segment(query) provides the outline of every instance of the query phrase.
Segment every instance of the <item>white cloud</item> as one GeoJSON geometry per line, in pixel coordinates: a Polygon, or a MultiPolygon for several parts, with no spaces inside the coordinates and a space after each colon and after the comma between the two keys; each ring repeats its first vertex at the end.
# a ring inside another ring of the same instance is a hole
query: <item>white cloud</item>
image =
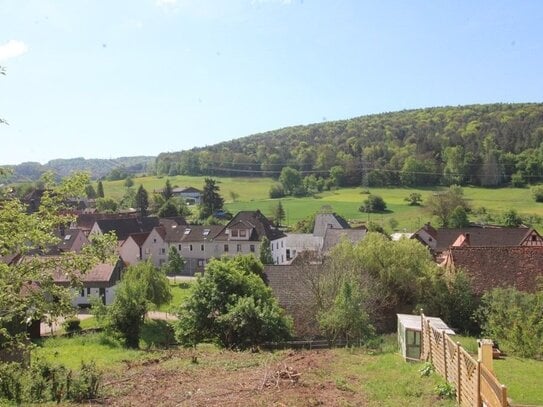
{"type": "Polygon", "coordinates": [[[25,54],[28,50],[28,46],[24,42],[16,40],[11,40],[6,43],[0,45],[0,61],[5,61],[19,56],[25,54]]]}

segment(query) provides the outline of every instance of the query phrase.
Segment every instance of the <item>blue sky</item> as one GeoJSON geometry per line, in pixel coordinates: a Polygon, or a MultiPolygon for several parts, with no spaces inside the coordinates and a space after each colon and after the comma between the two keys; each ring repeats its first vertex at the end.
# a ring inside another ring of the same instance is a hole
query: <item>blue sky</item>
{"type": "Polygon", "coordinates": [[[0,65],[5,67],[7,76],[0,76],[0,116],[10,124],[0,126],[0,164],[78,157],[107,158],[136,155],[149,155],[201,146],[282,127],[420,107],[499,102],[542,102],[543,90],[543,1],[429,1],[203,0],[0,0],[0,65]]]}

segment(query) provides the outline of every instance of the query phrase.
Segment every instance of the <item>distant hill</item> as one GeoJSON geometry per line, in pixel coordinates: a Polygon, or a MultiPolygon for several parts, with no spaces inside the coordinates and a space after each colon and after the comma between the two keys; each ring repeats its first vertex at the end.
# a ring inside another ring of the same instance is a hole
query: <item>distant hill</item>
{"type": "Polygon", "coordinates": [[[100,178],[105,176],[114,169],[122,168],[126,173],[137,174],[148,172],[150,165],[154,166],[155,157],[147,156],[138,156],[134,157],[122,157],[114,159],[87,159],[83,158],[61,159],[52,160],[43,165],[36,162],[27,162],[17,165],[8,167],[13,171],[10,181],[34,181],[40,178],[41,174],[47,171],[52,171],[59,177],[64,177],[75,171],[86,171],[90,172],[92,178],[100,178]]]}
{"type": "Polygon", "coordinates": [[[470,184],[496,187],[511,182],[516,185],[543,181],[543,103],[526,103],[521,104],[495,104],[429,108],[371,115],[344,120],[284,128],[188,151],[159,154],[156,163],[156,174],[175,175],[275,176],[287,165],[306,173],[328,178],[331,168],[343,185],[385,186],[390,185],[419,186],[441,184],[470,184]]]}

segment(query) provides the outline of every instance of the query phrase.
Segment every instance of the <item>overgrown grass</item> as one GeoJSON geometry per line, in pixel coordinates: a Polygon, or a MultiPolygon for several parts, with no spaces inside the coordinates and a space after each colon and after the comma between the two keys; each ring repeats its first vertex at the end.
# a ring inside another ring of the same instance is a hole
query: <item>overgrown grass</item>
{"type": "MultiPolygon", "coordinates": [[[[358,188],[342,188],[321,193],[313,197],[293,198],[289,197],[281,199],[286,215],[285,224],[291,225],[317,211],[323,206],[331,206],[333,210],[348,219],[355,221],[373,221],[385,227],[389,227],[389,219],[394,218],[398,223],[397,230],[415,231],[432,218],[424,206],[410,206],[403,200],[412,192],[420,193],[424,201],[430,194],[446,189],[442,187],[422,188],[358,188]],[[366,196],[366,189],[373,194],[382,196],[387,205],[388,211],[381,214],[367,214],[357,211],[366,196]]],[[[543,205],[534,202],[529,188],[491,188],[464,187],[465,196],[473,209],[484,207],[496,222],[503,211],[513,208],[525,217],[533,215],[543,217],[543,205]]],[[[227,209],[234,213],[240,210],[251,210],[260,209],[265,215],[270,215],[278,200],[269,199],[269,188],[276,182],[270,178],[242,178],[214,177],[218,182],[221,194],[225,199],[227,209]],[[233,202],[230,193],[233,191],[240,196],[233,202]]],[[[136,186],[141,184],[149,191],[163,189],[167,177],[141,177],[134,180],[136,186]]],[[[202,187],[205,177],[174,176],[169,178],[172,185],[202,187]]],[[[120,199],[125,192],[124,181],[104,182],[105,195],[120,199]]],[[[477,215],[471,214],[471,220],[477,220],[477,215]]]]}
{"type": "Polygon", "coordinates": [[[419,371],[422,366],[421,363],[406,362],[397,352],[396,335],[386,335],[384,339],[384,343],[380,351],[372,352],[362,348],[342,349],[337,349],[333,351],[337,358],[332,374],[337,386],[343,387],[348,391],[361,392],[367,397],[367,405],[372,406],[455,406],[455,401],[439,399],[435,393],[435,386],[444,381],[436,374],[432,374],[428,377],[422,377],[419,371]]]}
{"type": "Polygon", "coordinates": [[[114,369],[127,361],[147,359],[151,355],[141,350],[160,348],[174,343],[173,331],[169,323],[163,321],[147,320],[142,330],[140,341],[140,350],[126,349],[121,342],[108,333],[102,332],[98,333],[78,334],[71,337],[54,337],[44,338],[35,342],[36,346],[32,353],[32,357],[42,358],[49,361],[61,363],[70,368],[79,368],[82,362],[94,361],[100,369],[114,369]]]}
{"type": "MultiPolygon", "coordinates": [[[[506,356],[505,358],[492,361],[495,374],[501,383],[507,386],[508,392],[508,396],[517,404],[522,404],[543,405],[543,361],[537,361],[532,359],[520,358],[512,356],[506,356]]],[[[477,358],[478,347],[477,344],[477,338],[457,335],[453,338],[459,342],[466,350],[477,358]]]]}

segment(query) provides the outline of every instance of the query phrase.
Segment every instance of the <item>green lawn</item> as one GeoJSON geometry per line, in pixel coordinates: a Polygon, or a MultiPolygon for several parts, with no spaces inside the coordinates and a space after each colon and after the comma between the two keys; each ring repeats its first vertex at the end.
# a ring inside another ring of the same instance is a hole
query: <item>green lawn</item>
{"type": "MultiPolygon", "coordinates": [[[[515,404],[543,405],[543,361],[508,356],[499,360],[494,360],[493,364],[496,377],[508,388],[508,397],[512,399],[515,404]]],[[[459,341],[466,350],[473,355],[477,355],[477,345],[476,338],[470,337],[456,336],[455,340],[459,341]]]]}
{"type": "MultiPolygon", "coordinates": [[[[314,197],[293,198],[289,197],[281,199],[286,213],[286,224],[291,225],[317,211],[323,206],[330,206],[335,211],[349,220],[363,222],[374,221],[388,228],[388,222],[392,217],[399,222],[398,230],[414,231],[430,220],[430,216],[423,206],[409,206],[404,200],[412,191],[422,194],[423,202],[430,194],[446,189],[442,187],[426,188],[369,188],[370,193],[382,196],[387,205],[388,211],[381,214],[367,214],[359,212],[358,208],[366,197],[367,188],[358,187],[356,188],[343,188],[321,193],[314,197]]],[[[529,188],[490,188],[464,187],[465,196],[473,209],[484,207],[488,213],[496,218],[505,210],[515,208],[523,216],[535,215],[543,217],[543,204],[534,202],[529,188]]],[[[265,215],[270,215],[278,200],[269,199],[268,191],[275,182],[272,178],[247,178],[214,177],[218,182],[221,194],[225,199],[227,209],[234,213],[240,210],[251,210],[260,209],[265,215]],[[233,191],[239,195],[233,203],[230,193],[233,191]]],[[[162,189],[168,178],[173,186],[191,186],[202,188],[205,177],[176,176],[167,178],[151,177],[134,178],[136,188],[141,183],[149,192],[162,189]]],[[[124,180],[119,181],[104,182],[105,195],[120,199],[124,193],[124,180]]],[[[472,215],[472,220],[477,220],[476,215],[472,215]]]]}
{"type": "Polygon", "coordinates": [[[168,312],[173,313],[177,311],[179,307],[190,294],[190,288],[192,283],[188,282],[175,282],[171,281],[170,284],[172,295],[172,299],[170,303],[162,305],[158,310],[164,312],[168,312]]]}

